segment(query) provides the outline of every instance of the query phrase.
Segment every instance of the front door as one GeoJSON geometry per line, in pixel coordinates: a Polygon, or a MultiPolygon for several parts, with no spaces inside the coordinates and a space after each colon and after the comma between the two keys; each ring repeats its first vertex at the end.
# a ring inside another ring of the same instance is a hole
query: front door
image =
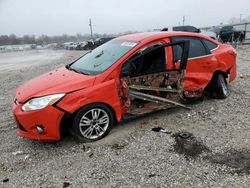
{"type": "Polygon", "coordinates": [[[143,48],[136,53],[127,61],[123,64],[121,78],[122,87],[123,93],[121,97],[124,111],[130,114],[135,114],[135,115],[147,113],[155,110],[164,109],[174,106],[179,106],[186,107],[179,103],[182,97],[183,91],[183,82],[184,78],[187,59],[188,49],[188,42],[180,41],[181,42],[163,44],[159,43],[152,44],[143,48]],[[168,70],[166,64],[168,56],[166,54],[167,48],[171,48],[175,45],[180,46],[183,50],[181,58],[181,65],[178,69],[174,69],[168,70]]]}

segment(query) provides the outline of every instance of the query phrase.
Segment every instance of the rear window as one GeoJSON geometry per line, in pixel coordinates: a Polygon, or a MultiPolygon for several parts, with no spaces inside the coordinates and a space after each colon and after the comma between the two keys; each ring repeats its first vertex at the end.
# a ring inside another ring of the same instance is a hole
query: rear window
{"type": "Polygon", "coordinates": [[[208,40],[204,39],[203,40],[203,41],[207,47],[210,51],[216,48],[217,48],[218,45],[208,40]]]}

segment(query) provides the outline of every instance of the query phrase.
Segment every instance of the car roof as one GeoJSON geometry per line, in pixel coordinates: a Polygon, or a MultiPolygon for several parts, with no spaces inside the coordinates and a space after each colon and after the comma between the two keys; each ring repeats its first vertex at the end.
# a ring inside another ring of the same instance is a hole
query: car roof
{"type": "Polygon", "coordinates": [[[206,36],[198,33],[184,32],[167,32],[163,31],[161,32],[151,32],[139,33],[131,34],[122,36],[115,38],[118,40],[126,40],[130,41],[141,42],[145,40],[155,40],[169,37],[180,36],[200,37],[205,38],[210,38],[206,36]]]}

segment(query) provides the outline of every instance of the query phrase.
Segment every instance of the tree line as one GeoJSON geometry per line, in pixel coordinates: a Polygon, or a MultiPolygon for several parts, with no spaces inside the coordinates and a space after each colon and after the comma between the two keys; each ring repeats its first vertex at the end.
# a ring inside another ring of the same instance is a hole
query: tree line
{"type": "MultiPolygon", "coordinates": [[[[75,42],[85,41],[91,39],[91,35],[87,34],[81,35],[83,34],[69,35],[65,34],[60,36],[52,36],[42,35],[37,37],[34,35],[25,35],[21,37],[16,36],[15,34],[10,34],[12,35],[0,35],[0,46],[3,45],[12,45],[29,44],[46,45],[44,44],[56,43],[75,42]]],[[[105,34],[94,34],[94,38],[110,37],[113,35],[105,34]]]]}

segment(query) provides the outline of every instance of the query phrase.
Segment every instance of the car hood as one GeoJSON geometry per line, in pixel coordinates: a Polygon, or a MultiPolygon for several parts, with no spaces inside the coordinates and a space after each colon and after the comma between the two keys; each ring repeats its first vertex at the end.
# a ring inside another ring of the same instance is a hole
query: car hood
{"type": "Polygon", "coordinates": [[[52,94],[61,93],[66,93],[93,86],[93,84],[95,80],[95,76],[85,75],[77,73],[73,71],[68,70],[65,66],[55,70],[44,74],[33,79],[25,83],[19,87],[16,91],[16,98],[20,103],[24,102],[33,97],[38,97],[52,94]]]}

